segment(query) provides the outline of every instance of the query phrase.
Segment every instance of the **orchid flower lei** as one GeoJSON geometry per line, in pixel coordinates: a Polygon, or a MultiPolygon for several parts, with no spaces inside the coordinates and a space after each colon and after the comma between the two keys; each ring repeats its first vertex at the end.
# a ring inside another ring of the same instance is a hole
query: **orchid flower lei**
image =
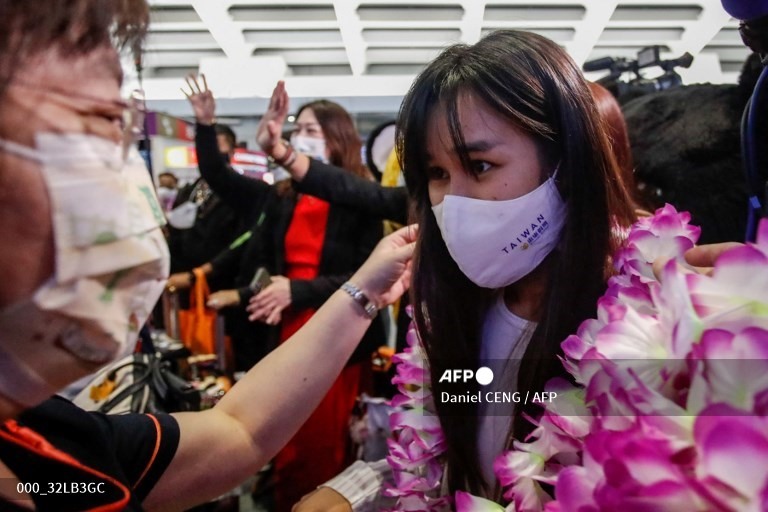
{"type": "Polygon", "coordinates": [[[531,436],[497,459],[494,468],[510,502],[507,508],[464,494],[456,498],[458,511],[544,510],[548,512],[619,510],[749,511],[768,510],[768,289],[768,221],[761,222],[757,242],[729,250],[719,257],[710,276],[694,272],[684,263],[683,253],[697,241],[700,230],[689,225],[690,216],[667,206],[632,226],[627,245],[614,257],[617,273],[599,302],[597,318],[585,321],[576,334],[563,341],[564,364],[579,386],[554,381],[550,385],[562,395],[546,408],[531,436]],[[655,278],[651,262],[672,257],[661,271],[661,282],[655,278]],[[554,486],[554,498],[542,490],[542,482],[554,486]]]}
{"type": "MultiPolygon", "coordinates": [[[[563,364],[578,386],[557,379],[550,382],[546,391],[556,391],[558,398],[545,406],[532,434],[496,460],[494,470],[505,491],[506,507],[459,491],[454,498],[458,512],[539,511],[554,512],[615,510],[768,511],[768,276],[768,220],[760,224],[757,242],[732,249],[720,256],[710,276],[692,271],[685,263],[682,255],[697,242],[699,229],[689,225],[690,217],[668,205],[632,226],[626,246],[614,256],[616,275],[609,280],[608,289],[598,304],[597,318],[584,321],[576,333],[563,342],[563,364]],[[655,277],[651,263],[670,259],[661,271],[661,282],[655,277]],[[555,488],[552,497],[541,484],[555,488]]],[[[400,498],[397,510],[443,510],[432,508],[440,481],[434,472],[446,447],[438,425],[430,424],[428,433],[419,422],[438,418],[391,415],[397,436],[390,446],[397,487],[389,492],[400,498]],[[423,486],[407,486],[421,476],[423,486]]],[[[397,383],[402,396],[394,401],[419,416],[419,407],[428,407],[430,391],[417,387],[427,380],[408,369],[422,368],[423,355],[416,344],[409,342],[411,352],[401,356],[407,364],[397,383]]]]}
{"type": "MultiPolygon", "coordinates": [[[[441,457],[446,452],[446,443],[428,384],[430,379],[426,356],[413,321],[406,335],[407,348],[401,353],[392,357],[397,367],[393,383],[398,387],[398,394],[393,397],[391,404],[395,410],[390,416],[390,426],[393,436],[388,439],[389,455],[386,460],[393,469],[395,486],[384,489],[384,496],[397,498],[397,503],[393,511],[412,511],[439,512],[450,510],[451,498],[439,496],[443,473],[441,457]]],[[[410,305],[406,313],[412,316],[410,305]]]]}

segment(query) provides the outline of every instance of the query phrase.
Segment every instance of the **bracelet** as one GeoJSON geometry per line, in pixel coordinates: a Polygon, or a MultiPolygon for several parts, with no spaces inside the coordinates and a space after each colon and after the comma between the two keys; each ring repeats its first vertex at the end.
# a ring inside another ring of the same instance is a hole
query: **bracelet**
{"type": "Polygon", "coordinates": [[[341,289],[351,296],[356,303],[360,305],[365,313],[370,319],[374,319],[377,315],[378,311],[378,306],[373,302],[354,284],[348,281],[341,286],[341,289]]]}
{"type": "Polygon", "coordinates": [[[285,148],[286,152],[283,157],[279,159],[272,157],[269,158],[280,166],[287,169],[294,163],[297,157],[297,153],[289,142],[282,138],[281,142],[285,148]]]}

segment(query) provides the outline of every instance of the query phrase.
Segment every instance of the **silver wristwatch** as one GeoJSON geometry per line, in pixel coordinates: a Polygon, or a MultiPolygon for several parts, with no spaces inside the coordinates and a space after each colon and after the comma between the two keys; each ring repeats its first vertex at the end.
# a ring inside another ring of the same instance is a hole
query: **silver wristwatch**
{"type": "Polygon", "coordinates": [[[372,319],[376,317],[378,313],[378,306],[373,302],[354,284],[348,281],[341,286],[341,289],[347,293],[361,306],[368,317],[372,319]]]}

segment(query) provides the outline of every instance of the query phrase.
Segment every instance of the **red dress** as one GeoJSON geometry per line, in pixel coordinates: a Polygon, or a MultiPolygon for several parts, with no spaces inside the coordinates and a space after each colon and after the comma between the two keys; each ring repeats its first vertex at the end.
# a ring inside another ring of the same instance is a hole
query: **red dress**
{"type": "MultiPolygon", "coordinates": [[[[346,366],[315,411],[288,444],[278,454],[275,461],[275,511],[288,512],[302,497],[343,470],[347,464],[346,455],[348,451],[348,421],[358,393],[361,376],[361,364],[346,366]]],[[[315,279],[318,274],[330,205],[322,200],[303,194],[297,202],[285,239],[286,275],[289,279],[315,279]]],[[[315,309],[304,309],[296,311],[289,307],[283,311],[282,320],[281,342],[286,340],[303,326],[314,313],[315,309]]]]}

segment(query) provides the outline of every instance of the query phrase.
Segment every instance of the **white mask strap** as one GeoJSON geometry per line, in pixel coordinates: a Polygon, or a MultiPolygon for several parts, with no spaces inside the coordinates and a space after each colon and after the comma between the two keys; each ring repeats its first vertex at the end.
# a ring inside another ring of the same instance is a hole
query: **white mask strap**
{"type": "Polygon", "coordinates": [[[25,146],[9,140],[0,138],[0,149],[1,149],[20,157],[40,162],[43,160],[36,149],[25,146]]]}
{"type": "Polygon", "coordinates": [[[556,165],[555,169],[550,177],[553,181],[556,180],[560,167],[562,162],[561,161],[556,165]]]}

